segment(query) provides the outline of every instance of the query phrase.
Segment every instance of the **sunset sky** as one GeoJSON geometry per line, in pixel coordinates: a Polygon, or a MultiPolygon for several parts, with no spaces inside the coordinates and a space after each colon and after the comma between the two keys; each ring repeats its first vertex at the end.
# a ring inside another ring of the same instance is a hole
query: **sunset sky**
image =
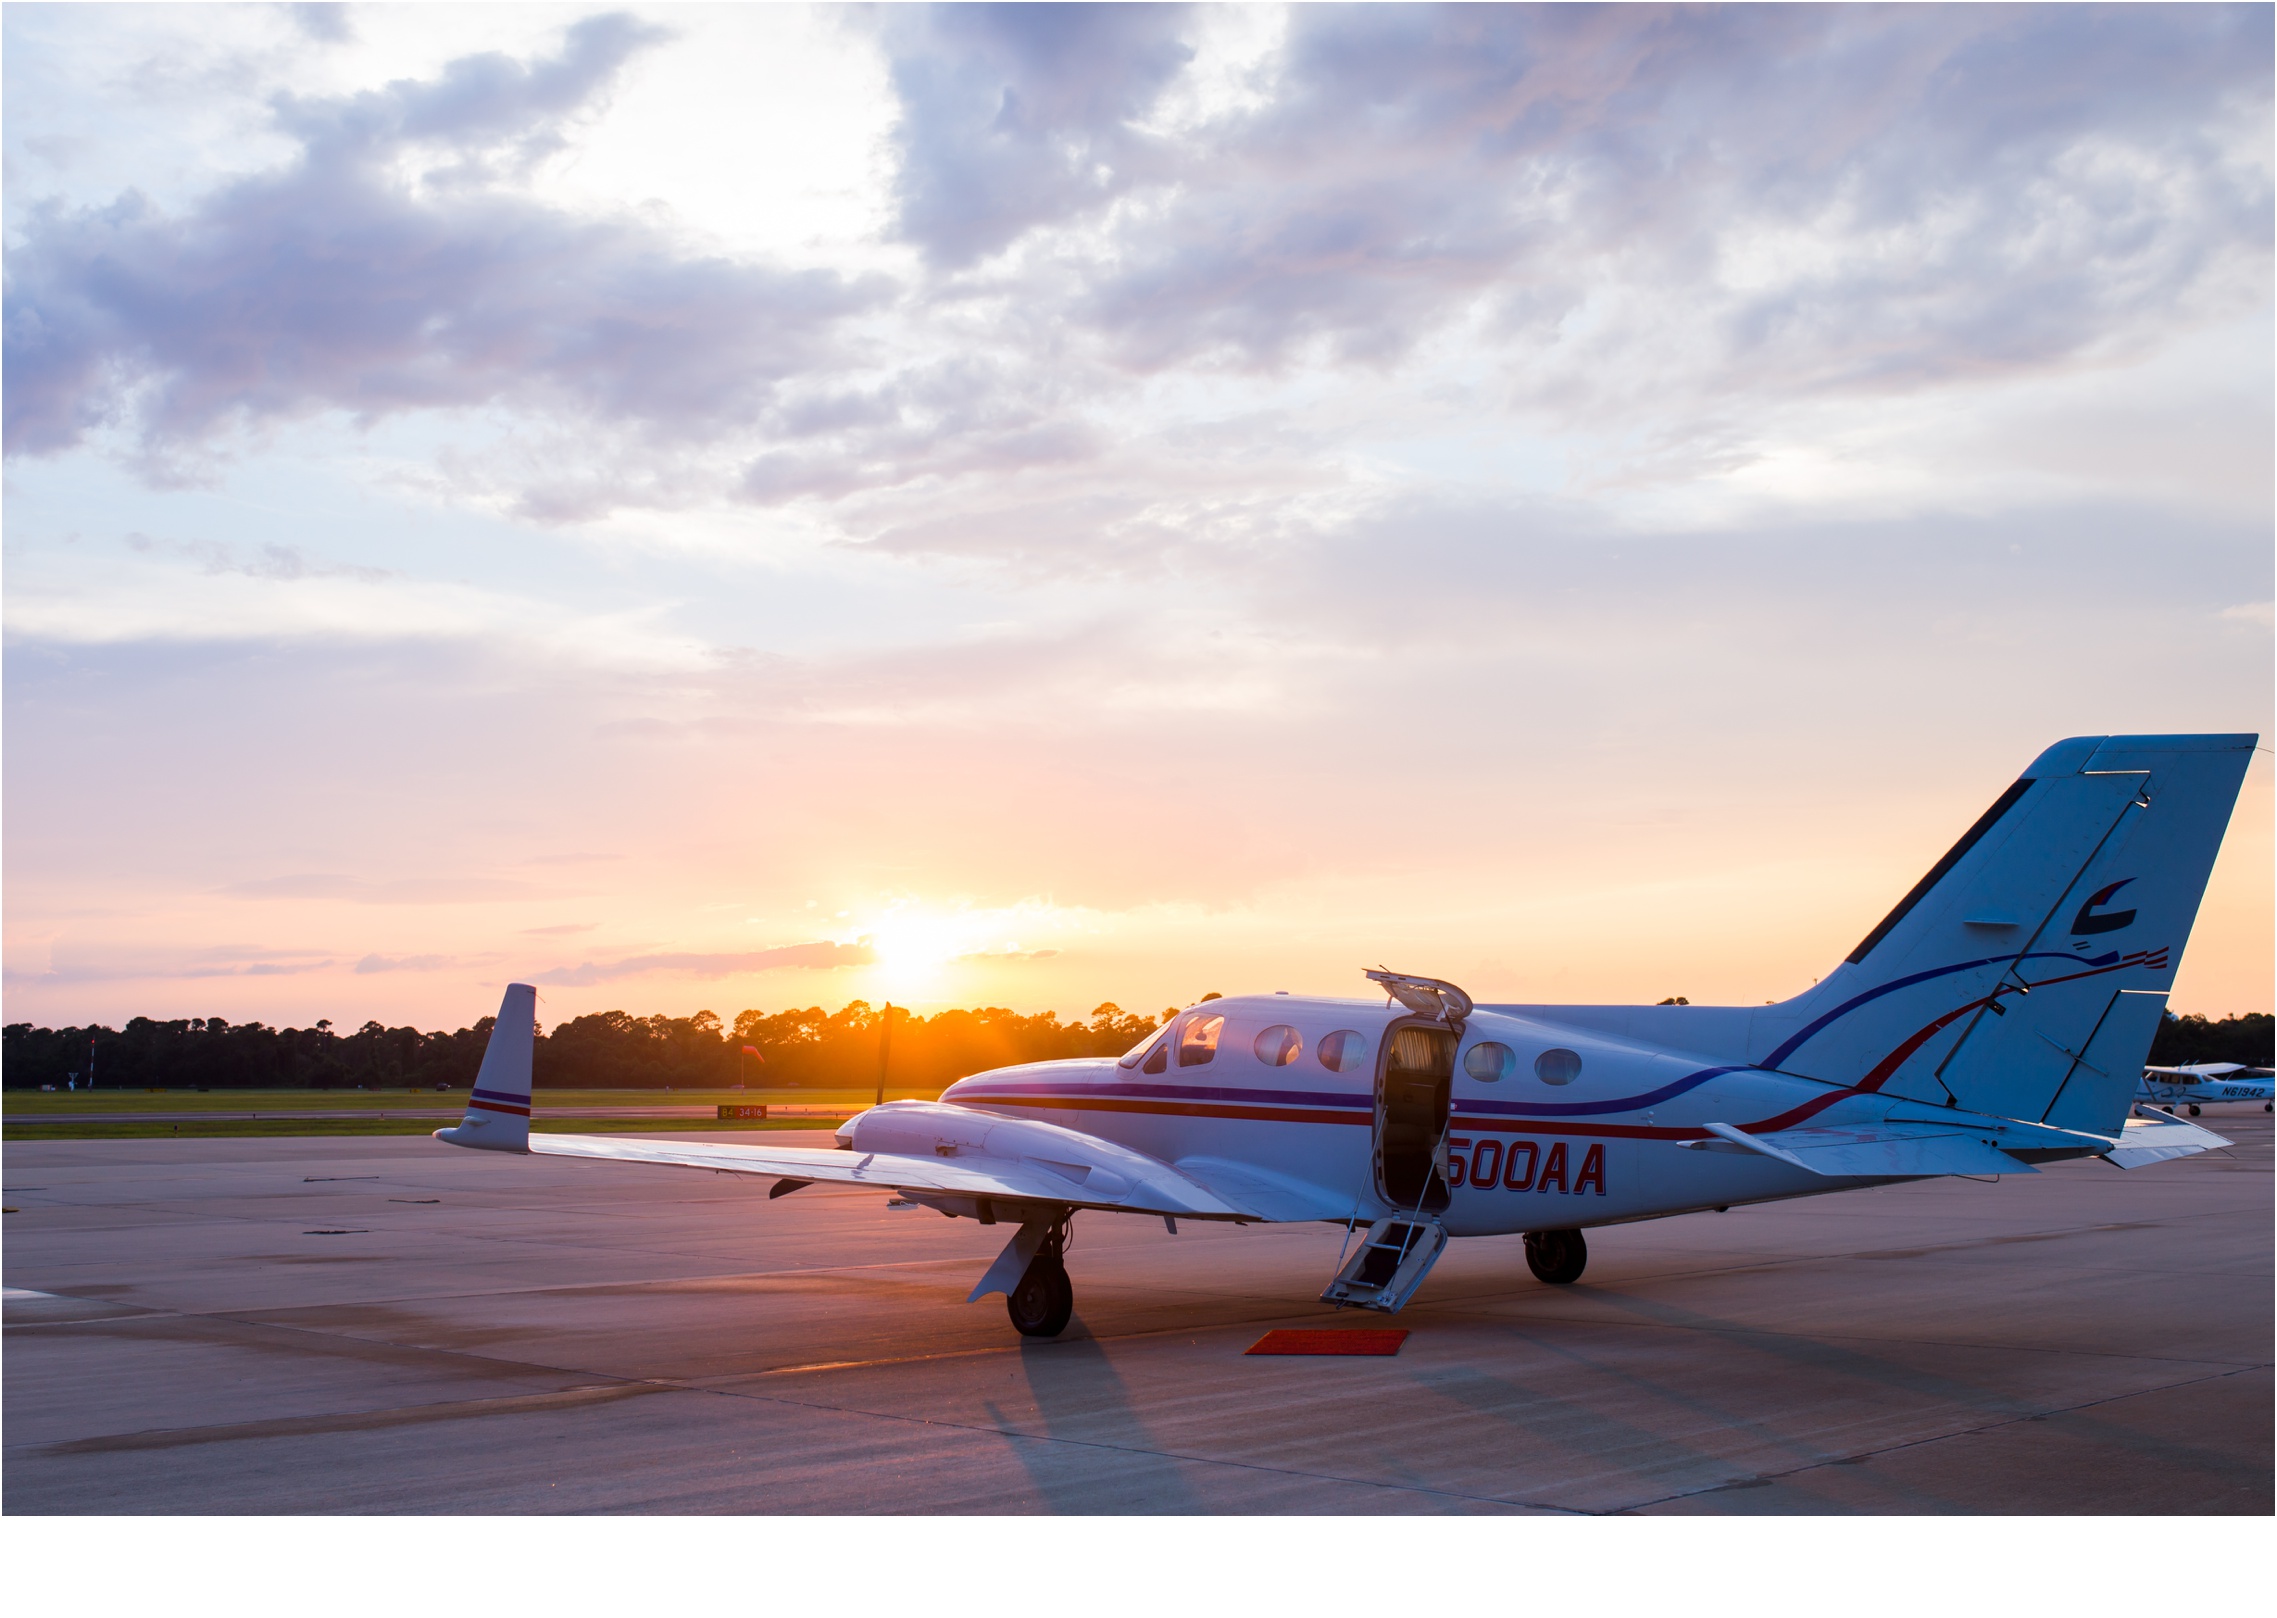
{"type": "MultiPolygon", "coordinates": [[[[2268,7],[1739,9],[158,7],[6,7],[5,1016],[47,1024],[148,1016],[462,1026],[527,979],[548,1025],[578,1013],[897,1003],[1155,1011],[1212,990],[1359,993],[1366,965],[1452,978],[1481,1000],[1774,1000],[1825,973],[2047,742],[2075,733],[2272,730],[2272,13],[2268,7]]],[[[2173,1003],[2214,1014],[2271,1007],[2272,760],[2257,754],[2173,1003]]]]}

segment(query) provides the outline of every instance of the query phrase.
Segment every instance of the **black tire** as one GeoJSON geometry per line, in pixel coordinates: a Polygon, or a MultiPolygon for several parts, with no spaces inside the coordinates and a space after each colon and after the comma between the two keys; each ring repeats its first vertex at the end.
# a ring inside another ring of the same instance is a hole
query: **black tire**
{"type": "Polygon", "coordinates": [[[1580,1279],[1586,1266],[1587,1250],[1584,1236],[1579,1230],[1554,1230],[1526,1233],[1524,1239],[1526,1260],[1532,1273],[1542,1282],[1559,1285],[1570,1284],[1580,1279]]]}
{"type": "Polygon", "coordinates": [[[2196,1117],[2201,1115],[2200,1106],[2193,1104],[2188,1107],[2189,1116],[2196,1117]]]}
{"type": "Polygon", "coordinates": [[[1054,1257],[1039,1254],[1007,1296],[1007,1312],[1013,1326],[1024,1336],[1049,1338],[1058,1336],[1071,1321],[1073,1306],[1072,1286],[1062,1263],[1054,1257]]]}

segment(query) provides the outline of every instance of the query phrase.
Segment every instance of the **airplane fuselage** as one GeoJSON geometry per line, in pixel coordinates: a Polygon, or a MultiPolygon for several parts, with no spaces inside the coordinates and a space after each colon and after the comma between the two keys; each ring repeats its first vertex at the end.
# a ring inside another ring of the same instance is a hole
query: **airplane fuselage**
{"type": "Polygon", "coordinates": [[[1190,1008],[1147,1045],[1123,1058],[1046,1062],[996,1070],[958,1081],[943,1102],[1079,1130],[1184,1169],[1210,1184],[1254,1174],[1295,1202],[1310,1193],[1309,1217],[1360,1222],[1424,1211],[1457,1236],[1581,1228],[1874,1184],[1868,1177],[1837,1180],[1726,1146],[1703,1126],[1715,1121],[1751,1132],[1873,1124],[1905,1104],[1851,1087],[1653,1048],[1600,1033],[1481,1009],[1469,1015],[1454,1046],[1444,1116],[1428,1144],[1435,1180],[1394,1199],[1384,1160],[1386,1041],[1420,1020],[1379,1002],[1272,995],[1222,999],[1190,1008]],[[1224,1021],[1206,1043],[1188,1033],[1213,1017],[1224,1021]]]}

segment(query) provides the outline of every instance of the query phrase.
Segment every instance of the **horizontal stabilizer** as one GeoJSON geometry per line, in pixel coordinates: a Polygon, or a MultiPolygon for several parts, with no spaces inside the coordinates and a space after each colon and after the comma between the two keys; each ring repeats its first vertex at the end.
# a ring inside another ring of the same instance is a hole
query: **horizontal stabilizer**
{"type": "Polygon", "coordinates": [[[2124,1170],[2196,1154],[2232,1144],[2227,1138],[2162,1113],[2138,1116],[2127,1119],[2119,1142],[2101,1156],[2124,1170]]]}
{"type": "Polygon", "coordinates": [[[1752,1135],[1723,1122],[1703,1125],[1715,1139],[1685,1143],[1689,1149],[1756,1153],[1821,1176],[1840,1178],[1888,1178],[2023,1174],[2037,1172],[1975,1134],[1943,1125],[1884,1123],[1872,1126],[1799,1129],[1752,1135]]]}

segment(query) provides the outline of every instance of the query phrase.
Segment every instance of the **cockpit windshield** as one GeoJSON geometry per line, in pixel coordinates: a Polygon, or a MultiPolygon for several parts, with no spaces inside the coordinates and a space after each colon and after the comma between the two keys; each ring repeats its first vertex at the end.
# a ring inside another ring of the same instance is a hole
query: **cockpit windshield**
{"type": "Polygon", "coordinates": [[[1118,1060],[1118,1066],[1126,1069],[1136,1067],[1144,1060],[1151,1049],[1168,1039],[1168,1025],[1163,1028],[1153,1031],[1144,1036],[1118,1060]]]}

